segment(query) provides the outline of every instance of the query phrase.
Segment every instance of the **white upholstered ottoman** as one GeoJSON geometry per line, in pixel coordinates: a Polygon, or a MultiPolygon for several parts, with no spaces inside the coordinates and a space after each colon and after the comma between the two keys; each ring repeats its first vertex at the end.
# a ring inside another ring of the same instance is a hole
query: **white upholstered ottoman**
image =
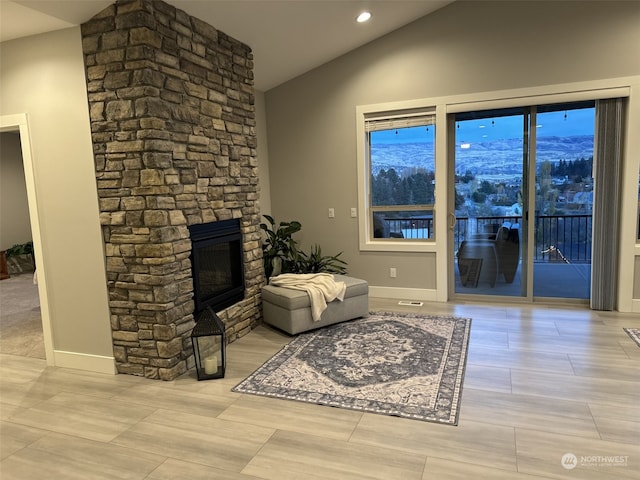
{"type": "Polygon", "coordinates": [[[262,290],[263,318],[264,322],[292,335],[306,331],[357,318],[368,316],[368,283],[364,280],[342,275],[334,275],[336,281],[343,281],[347,284],[343,302],[336,300],[329,302],[319,321],[314,321],[312,317],[309,295],[305,291],[269,285],[264,286],[262,290]]]}

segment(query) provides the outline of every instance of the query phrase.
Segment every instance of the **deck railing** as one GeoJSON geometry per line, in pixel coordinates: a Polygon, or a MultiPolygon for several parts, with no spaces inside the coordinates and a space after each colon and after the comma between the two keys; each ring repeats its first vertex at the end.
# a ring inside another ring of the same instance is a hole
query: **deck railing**
{"type": "MultiPolygon", "coordinates": [[[[591,257],[592,216],[588,214],[580,214],[578,215],[539,215],[535,217],[534,252],[534,261],[545,261],[549,259],[548,254],[542,253],[552,246],[559,250],[570,263],[591,263],[591,257]]],[[[494,232],[505,222],[521,224],[521,217],[507,216],[501,217],[493,217],[457,218],[455,231],[456,251],[461,241],[471,234],[484,232],[489,233],[494,232]]]]}
{"type": "Polygon", "coordinates": [[[433,229],[433,218],[430,216],[415,216],[417,217],[403,218],[384,218],[385,228],[390,237],[399,237],[413,239],[427,239],[432,238],[434,230],[433,229]]]}
{"type": "MultiPolygon", "coordinates": [[[[535,217],[534,254],[534,261],[546,261],[550,258],[543,252],[553,246],[561,252],[567,260],[573,263],[591,263],[591,257],[592,216],[588,214],[576,215],[540,215],[535,217]]],[[[471,235],[481,233],[495,233],[502,224],[507,222],[521,225],[522,221],[520,216],[484,216],[480,217],[457,217],[454,232],[455,250],[457,251],[461,242],[471,235]]],[[[405,238],[422,239],[431,237],[433,233],[433,219],[429,217],[417,217],[409,219],[398,219],[388,218],[384,219],[389,231],[405,238]]]]}

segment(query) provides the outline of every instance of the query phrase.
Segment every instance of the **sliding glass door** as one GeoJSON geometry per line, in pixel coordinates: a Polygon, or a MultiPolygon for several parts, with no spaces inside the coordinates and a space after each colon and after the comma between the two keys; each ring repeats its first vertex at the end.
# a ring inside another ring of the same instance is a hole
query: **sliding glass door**
{"type": "Polygon", "coordinates": [[[490,295],[520,296],[524,294],[522,251],[526,251],[526,242],[522,222],[525,200],[523,187],[526,183],[528,140],[526,133],[529,114],[523,109],[461,113],[455,116],[455,157],[454,161],[455,223],[453,243],[455,280],[455,293],[464,293],[490,295]]]}
{"type": "Polygon", "coordinates": [[[461,294],[532,298],[537,297],[589,298],[591,241],[591,207],[593,199],[591,170],[594,132],[594,105],[587,103],[468,112],[457,114],[450,125],[455,142],[453,150],[454,222],[452,237],[453,294],[461,294]]]}
{"type": "Polygon", "coordinates": [[[533,254],[533,297],[555,297],[585,299],[590,299],[593,192],[593,160],[595,117],[595,106],[591,103],[584,104],[538,107],[535,117],[536,148],[534,237],[535,247],[533,254]]]}

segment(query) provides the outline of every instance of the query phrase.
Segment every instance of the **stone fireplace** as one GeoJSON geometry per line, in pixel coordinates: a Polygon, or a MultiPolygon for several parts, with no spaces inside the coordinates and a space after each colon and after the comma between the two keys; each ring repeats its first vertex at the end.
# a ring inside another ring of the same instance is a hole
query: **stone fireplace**
{"type": "Polygon", "coordinates": [[[250,48],[201,21],[159,0],[126,0],[110,6],[82,26],[92,136],[105,251],[114,353],[118,372],[170,381],[194,366],[190,335],[194,322],[194,284],[192,276],[190,226],[237,219],[242,235],[244,297],[220,312],[229,342],[249,332],[260,320],[260,288],[264,279],[260,241],[252,52],[250,48]]]}

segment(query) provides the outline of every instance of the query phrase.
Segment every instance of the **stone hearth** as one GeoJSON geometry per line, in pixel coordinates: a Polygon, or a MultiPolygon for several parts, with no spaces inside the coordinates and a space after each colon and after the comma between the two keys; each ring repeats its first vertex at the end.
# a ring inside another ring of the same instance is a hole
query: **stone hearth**
{"type": "Polygon", "coordinates": [[[168,380],[175,378],[194,365],[190,336],[194,321],[193,285],[190,259],[191,245],[188,229],[190,225],[236,218],[241,220],[244,253],[245,299],[219,313],[225,324],[229,342],[249,332],[260,320],[260,290],[263,280],[260,240],[252,52],[249,47],[182,11],[160,1],[136,0],[114,3],[82,26],[82,30],[94,155],[105,250],[114,351],[118,372],[168,380]]]}

